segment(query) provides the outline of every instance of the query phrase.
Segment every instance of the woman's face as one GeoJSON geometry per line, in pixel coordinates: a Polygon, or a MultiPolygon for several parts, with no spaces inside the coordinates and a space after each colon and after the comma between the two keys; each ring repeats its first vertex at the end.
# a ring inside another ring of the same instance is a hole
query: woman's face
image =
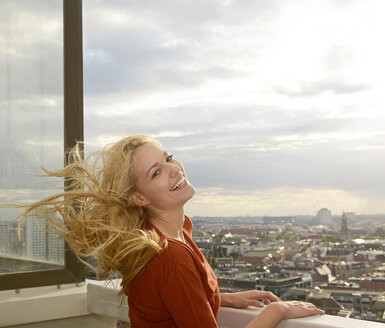
{"type": "Polygon", "coordinates": [[[196,193],[194,188],[187,179],[182,163],[174,159],[169,153],[153,144],[147,143],[136,149],[132,157],[131,166],[136,179],[136,187],[137,191],[134,197],[134,201],[137,205],[147,207],[149,210],[154,209],[167,210],[182,206],[196,193]]]}

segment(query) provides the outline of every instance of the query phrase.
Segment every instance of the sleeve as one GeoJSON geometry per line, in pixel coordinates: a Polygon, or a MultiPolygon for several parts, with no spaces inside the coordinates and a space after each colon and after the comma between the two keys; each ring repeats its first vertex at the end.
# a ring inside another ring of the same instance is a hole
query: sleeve
{"type": "Polygon", "coordinates": [[[166,282],[163,286],[162,291],[162,298],[178,328],[195,328],[199,327],[210,328],[218,328],[216,320],[205,291],[199,272],[192,266],[184,264],[178,264],[171,270],[166,282]]]}

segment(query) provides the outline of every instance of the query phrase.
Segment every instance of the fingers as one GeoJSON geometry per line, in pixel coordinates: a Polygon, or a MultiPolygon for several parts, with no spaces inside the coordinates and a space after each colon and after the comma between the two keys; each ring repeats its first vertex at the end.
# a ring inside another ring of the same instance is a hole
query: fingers
{"type": "Polygon", "coordinates": [[[234,303],[235,307],[244,308],[250,306],[254,306],[260,308],[264,307],[263,303],[259,301],[255,300],[252,300],[244,298],[239,298],[236,303],[235,305],[234,303]]]}
{"type": "Polygon", "coordinates": [[[263,308],[264,306],[265,305],[261,302],[257,301],[252,301],[252,304],[249,305],[257,307],[259,308],[263,308]]]}
{"type": "Polygon", "coordinates": [[[314,304],[307,302],[301,302],[303,301],[298,302],[294,301],[294,305],[301,307],[306,311],[308,315],[323,314],[325,313],[325,311],[316,307],[314,304]],[[296,304],[297,303],[299,304],[296,304]]]}
{"type": "Polygon", "coordinates": [[[250,291],[242,292],[241,293],[243,297],[250,299],[257,299],[265,301],[266,304],[270,304],[270,302],[276,302],[281,301],[279,297],[276,296],[276,295],[269,291],[251,290],[250,291]]]}
{"type": "Polygon", "coordinates": [[[272,302],[277,302],[281,301],[281,299],[271,292],[264,292],[265,294],[262,299],[267,303],[265,304],[270,304],[272,302]]]}
{"type": "Polygon", "coordinates": [[[306,303],[306,306],[309,311],[314,314],[324,314],[325,312],[324,310],[317,308],[314,304],[310,303],[306,303]]]}
{"type": "Polygon", "coordinates": [[[254,306],[260,308],[264,307],[264,304],[262,302],[255,300],[245,300],[247,304],[246,307],[249,306],[254,306]]]}

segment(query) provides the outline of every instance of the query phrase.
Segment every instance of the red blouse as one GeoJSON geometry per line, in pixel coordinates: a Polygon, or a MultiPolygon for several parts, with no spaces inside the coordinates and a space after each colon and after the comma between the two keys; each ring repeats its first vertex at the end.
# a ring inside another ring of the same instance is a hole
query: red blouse
{"type": "Polygon", "coordinates": [[[216,316],[220,306],[220,295],[215,274],[199,249],[192,239],[192,221],[186,216],[183,228],[184,235],[191,247],[181,242],[163,235],[158,229],[151,224],[147,225],[149,229],[153,229],[163,238],[168,239],[168,246],[153,258],[139,275],[131,282],[126,291],[128,298],[129,312],[132,328],[169,327],[176,327],[183,328],[192,327],[197,328],[202,327],[206,328],[217,327],[216,316]]]}

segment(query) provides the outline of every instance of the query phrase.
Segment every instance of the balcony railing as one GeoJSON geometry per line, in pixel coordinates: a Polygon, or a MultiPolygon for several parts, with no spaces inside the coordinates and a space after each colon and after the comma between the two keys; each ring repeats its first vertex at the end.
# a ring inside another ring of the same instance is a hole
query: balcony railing
{"type": "MultiPolygon", "coordinates": [[[[87,283],[87,293],[88,311],[94,313],[117,318],[124,321],[129,322],[127,301],[125,300],[122,305],[118,293],[120,281],[116,280],[106,285],[105,281],[95,281],[89,280],[87,283]]],[[[284,320],[278,326],[278,328],[324,328],[328,327],[337,328],[385,328],[384,324],[380,323],[340,317],[328,315],[318,315],[309,317],[296,319],[284,320]]],[[[243,327],[249,323],[253,318],[260,313],[261,309],[238,309],[226,307],[221,307],[217,319],[219,328],[238,328],[243,327]]]]}
{"type": "MultiPolygon", "coordinates": [[[[43,322],[53,323],[49,327],[82,327],[87,328],[96,327],[115,328],[117,319],[129,322],[127,301],[125,299],[122,304],[118,294],[120,281],[117,280],[107,285],[104,281],[90,281],[77,285],[73,284],[22,289],[17,293],[11,290],[5,291],[0,291],[0,327],[5,327],[43,322]]],[[[280,323],[278,328],[324,328],[328,327],[337,328],[385,328],[383,323],[372,322],[327,315],[323,315],[297,319],[285,320],[280,323]]],[[[222,307],[218,315],[217,320],[219,328],[239,328],[244,326],[260,313],[261,309],[238,309],[222,307]]]]}

